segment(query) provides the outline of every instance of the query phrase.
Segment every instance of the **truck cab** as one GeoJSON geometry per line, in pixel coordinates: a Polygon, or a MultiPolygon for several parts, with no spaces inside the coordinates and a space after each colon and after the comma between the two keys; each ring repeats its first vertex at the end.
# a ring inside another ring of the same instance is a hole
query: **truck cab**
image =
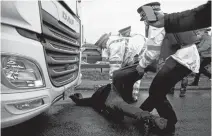
{"type": "Polygon", "coordinates": [[[71,0],[67,1],[1,1],[1,128],[12,126],[21,123],[40,114],[46,110],[54,103],[64,97],[64,93],[73,91],[74,87],[80,84],[81,78],[80,70],[81,62],[81,51],[80,53],[81,45],[81,22],[79,14],[79,2],[76,0],[71,0]]]}

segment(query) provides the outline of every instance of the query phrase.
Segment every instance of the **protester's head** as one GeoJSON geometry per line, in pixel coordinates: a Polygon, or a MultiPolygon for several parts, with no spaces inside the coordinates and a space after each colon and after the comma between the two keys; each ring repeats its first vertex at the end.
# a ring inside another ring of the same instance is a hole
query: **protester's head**
{"type": "Polygon", "coordinates": [[[131,26],[127,26],[129,27],[126,27],[122,29],[121,29],[118,31],[120,35],[126,37],[130,37],[131,30],[131,26]]]}
{"type": "Polygon", "coordinates": [[[108,40],[110,36],[110,34],[105,34],[107,33],[104,34],[99,38],[95,44],[97,46],[101,48],[102,49],[106,48],[106,45],[108,40]]]}
{"type": "Polygon", "coordinates": [[[145,21],[146,23],[146,17],[144,12],[142,8],[143,6],[147,6],[151,7],[154,11],[161,12],[162,12],[160,7],[160,3],[158,2],[150,2],[152,3],[148,3],[141,6],[137,9],[137,11],[140,15],[141,18],[140,21],[145,21]]]}

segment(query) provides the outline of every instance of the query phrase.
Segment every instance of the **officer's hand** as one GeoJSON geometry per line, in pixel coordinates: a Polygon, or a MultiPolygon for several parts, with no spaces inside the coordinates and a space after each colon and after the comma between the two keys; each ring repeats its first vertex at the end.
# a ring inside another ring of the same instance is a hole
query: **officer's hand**
{"type": "Polygon", "coordinates": [[[144,73],[144,68],[142,68],[139,64],[136,68],[137,72],[138,70],[139,75],[143,75],[144,73]]]}
{"type": "Polygon", "coordinates": [[[157,18],[157,21],[153,22],[148,22],[149,25],[159,28],[164,27],[165,24],[164,19],[164,13],[159,11],[155,11],[155,14],[157,18]]]}
{"type": "Polygon", "coordinates": [[[134,63],[139,61],[139,56],[136,54],[133,59],[134,63]]]}

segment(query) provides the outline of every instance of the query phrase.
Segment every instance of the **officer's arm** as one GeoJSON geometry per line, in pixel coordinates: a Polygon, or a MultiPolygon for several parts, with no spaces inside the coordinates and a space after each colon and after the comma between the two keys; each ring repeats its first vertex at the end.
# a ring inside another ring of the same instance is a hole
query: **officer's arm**
{"type": "Polygon", "coordinates": [[[161,30],[163,31],[161,32],[157,35],[154,37],[148,39],[146,43],[145,43],[147,47],[141,55],[140,59],[139,64],[142,68],[146,68],[149,65],[156,59],[159,57],[160,53],[160,51],[161,45],[165,35],[165,30],[161,30]]]}

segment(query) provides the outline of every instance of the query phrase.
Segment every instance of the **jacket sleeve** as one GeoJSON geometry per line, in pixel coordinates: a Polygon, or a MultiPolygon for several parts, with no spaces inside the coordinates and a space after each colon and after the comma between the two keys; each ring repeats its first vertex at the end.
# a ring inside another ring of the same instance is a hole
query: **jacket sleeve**
{"type": "Polygon", "coordinates": [[[142,68],[146,68],[149,65],[155,60],[159,57],[160,53],[161,45],[165,36],[165,30],[163,29],[159,34],[154,37],[150,38],[149,37],[145,44],[146,48],[139,58],[140,58],[139,63],[139,64],[142,68]]]}
{"type": "Polygon", "coordinates": [[[168,14],[165,15],[164,20],[166,33],[171,33],[187,31],[194,30],[202,28],[209,27],[211,26],[211,1],[208,1],[207,3],[200,6],[191,10],[188,10],[181,12],[176,13],[168,14]]]}
{"type": "Polygon", "coordinates": [[[211,44],[211,37],[210,36],[206,36],[204,35],[200,43],[199,42],[199,46],[198,50],[200,53],[205,51],[210,50],[211,44]]]}

